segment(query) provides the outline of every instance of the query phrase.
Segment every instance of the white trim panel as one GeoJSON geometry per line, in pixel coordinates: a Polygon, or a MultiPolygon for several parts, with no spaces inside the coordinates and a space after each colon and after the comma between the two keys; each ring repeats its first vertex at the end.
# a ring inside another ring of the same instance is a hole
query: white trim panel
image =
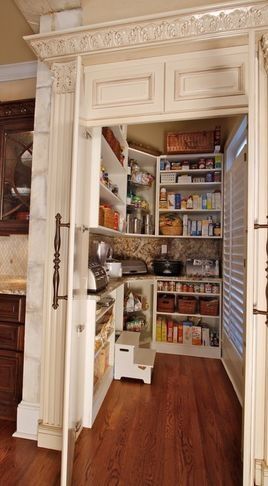
{"type": "Polygon", "coordinates": [[[100,119],[109,117],[128,116],[148,114],[159,113],[163,112],[164,106],[163,94],[164,88],[164,62],[150,62],[150,60],[143,61],[139,61],[116,63],[100,67],[85,67],[85,88],[86,92],[85,97],[89,102],[87,106],[87,111],[86,116],[89,120],[98,118],[100,119]]]}
{"type": "Polygon", "coordinates": [[[31,62],[26,62],[11,64],[0,65],[0,82],[4,82],[9,81],[25,79],[36,78],[37,74],[37,61],[29,61],[31,62]]]}
{"type": "Polygon", "coordinates": [[[246,106],[248,101],[247,98],[247,47],[217,49],[189,54],[182,54],[166,62],[166,112],[185,111],[210,108],[246,106]]]}
{"type": "Polygon", "coordinates": [[[13,436],[16,437],[24,438],[33,440],[37,440],[37,434],[38,424],[40,413],[40,409],[39,404],[31,403],[22,400],[17,408],[17,429],[13,436]]]}

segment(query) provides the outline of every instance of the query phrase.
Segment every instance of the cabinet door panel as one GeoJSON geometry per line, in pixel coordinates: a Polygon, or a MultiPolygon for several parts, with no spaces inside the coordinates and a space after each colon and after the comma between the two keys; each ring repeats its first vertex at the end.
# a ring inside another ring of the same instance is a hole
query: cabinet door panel
{"type": "Polygon", "coordinates": [[[14,402],[17,404],[21,397],[22,366],[22,354],[9,351],[0,351],[0,400],[1,404],[8,402],[12,403],[14,402]]]}
{"type": "Polygon", "coordinates": [[[4,323],[0,323],[0,345],[2,349],[8,349],[16,351],[22,351],[23,349],[24,330],[24,326],[13,324],[4,323]]]}
{"type": "Polygon", "coordinates": [[[191,56],[183,54],[166,63],[166,112],[185,111],[192,111],[208,109],[227,108],[247,105],[247,54],[246,49],[241,47],[193,53],[191,56]]]}
{"type": "Polygon", "coordinates": [[[8,295],[4,294],[0,295],[0,321],[13,322],[24,323],[25,319],[25,297],[23,296],[8,295]]]}
{"type": "Polygon", "coordinates": [[[164,65],[163,61],[156,62],[134,61],[112,64],[101,67],[89,67],[85,68],[86,89],[86,99],[89,100],[88,109],[86,116],[90,120],[108,118],[116,118],[123,116],[143,115],[162,112],[164,100],[164,65]]]}

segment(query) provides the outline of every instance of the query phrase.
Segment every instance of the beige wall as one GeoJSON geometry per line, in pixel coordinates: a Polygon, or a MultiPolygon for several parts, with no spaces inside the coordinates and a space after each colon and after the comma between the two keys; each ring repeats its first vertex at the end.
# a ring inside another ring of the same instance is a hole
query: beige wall
{"type": "Polygon", "coordinates": [[[165,153],[165,132],[180,131],[184,132],[191,131],[214,130],[217,125],[221,126],[221,130],[222,148],[239,117],[240,116],[234,117],[225,117],[218,119],[214,119],[192,120],[177,122],[157,123],[134,125],[129,125],[127,130],[128,140],[134,141],[144,145],[153,147],[163,153],[165,153]]]}
{"type": "Polygon", "coordinates": [[[31,61],[36,59],[33,53],[26,44],[22,37],[33,33],[20,12],[13,2],[13,0],[0,0],[0,46],[1,44],[0,53],[0,64],[7,64],[21,62],[31,61]]]}
{"type": "MultiPolygon", "coordinates": [[[[113,0],[111,3],[111,0],[80,0],[83,8],[83,23],[84,25],[110,21],[126,19],[145,15],[149,15],[192,8],[196,8],[196,9],[219,5],[228,3],[232,6],[239,1],[230,1],[209,0],[205,2],[204,0],[148,0],[113,0]]],[[[250,0],[244,0],[243,3],[250,3],[250,0]]]]}
{"type": "Polygon", "coordinates": [[[4,82],[0,83],[0,102],[13,100],[24,99],[35,98],[36,82],[36,78],[32,79],[28,79],[12,81],[4,82]]]}

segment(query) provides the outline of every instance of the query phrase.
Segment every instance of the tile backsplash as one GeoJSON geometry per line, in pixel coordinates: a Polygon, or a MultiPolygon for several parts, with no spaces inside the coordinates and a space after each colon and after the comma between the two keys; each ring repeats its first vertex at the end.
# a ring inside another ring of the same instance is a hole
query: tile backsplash
{"type": "MultiPolygon", "coordinates": [[[[105,241],[113,247],[113,254],[114,258],[122,259],[129,258],[141,259],[146,263],[149,271],[152,271],[152,260],[160,256],[161,250],[161,245],[166,244],[169,257],[185,262],[187,258],[200,258],[221,259],[222,251],[222,244],[221,240],[197,239],[162,238],[138,237],[120,237],[110,238],[93,235],[92,234],[90,240],[105,241]]],[[[90,245],[90,257],[92,254],[92,245],[90,245]]]]}
{"type": "Polygon", "coordinates": [[[7,237],[3,236],[0,237],[0,276],[6,275],[10,276],[19,277],[18,276],[26,278],[27,272],[28,242],[28,235],[12,235],[7,237]]]}

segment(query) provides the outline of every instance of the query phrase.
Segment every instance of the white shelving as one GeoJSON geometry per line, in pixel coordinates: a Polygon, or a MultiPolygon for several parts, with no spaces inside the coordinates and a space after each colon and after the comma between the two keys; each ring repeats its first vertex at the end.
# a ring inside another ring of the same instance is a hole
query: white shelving
{"type": "Polygon", "coordinates": [[[120,144],[122,151],[122,160],[119,160],[115,153],[105,138],[100,127],[94,127],[91,131],[91,136],[92,142],[91,147],[89,177],[90,187],[89,226],[90,231],[96,233],[104,235],[115,235],[123,232],[126,215],[126,200],[127,172],[126,168],[128,153],[128,146],[123,134],[119,127],[110,127],[110,129],[120,144]],[[103,167],[107,178],[107,183],[101,180],[101,173],[103,167]],[[103,224],[101,220],[105,214],[103,224]],[[105,213],[103,209],[99,210],[105,206],[105,213]]]}
{"type": "Polygon", "coordinates": [[[123,284],[115,290],[100,297],[96,295],[88,296],[87,307],[86,338],[85,375],[85,387],[83,425],[85,427],[92,427],[93,423],[113,379],[114,375],[114,354],[115,332],[118,325],[122,328],[122,322],[123,296],[123,284]],[[109,305],[105,305],[98,309],[98,302],[101,302],[102,297],[105,297],[103,304],[106,304],[108,296],[110,299],[109,305]]]}
{"type": "Polygon", "coordinates": [[[222,283],[221,279],[200,278],[191,279],[190,277],[186,279],[162,277],[158,277],[155,283],[154,290],[153,341],[150,346],[158,352],[203,357],[216,358],[220,358],[221,354],[221,311],[222,289],[222,283]],[[214,293],[210,292],[165,290],[160,287],[164,284],[171,285],[176,288],[176,284],[196,286],[215,285],[214,293]],[[178,309],[178,298],[188,298],[196,301],[196,312],[181,313],[178,309]],[[200,299],[207,302],[218,301],[218,311],[213,315],[201,314],[200,309],[200,299]],[[159,303],[158,299],[161,295],[164,299],[167,295],[167,303],[170,298],[174,303],[173,309],[159,310],[159,303]],[[183,326],[188,326],[188,337],[187,342],[184,342],[184,331],[183,326]],[[198,340],[193,339],[192,328],[195,330],[197,325],[198,340]],[[217,346],[215,339],[219,341],[217,346]]]}
{"type": "Polygon", "coordinates": [[[164,155],[159,157],[157,167],[156,202],[156,213],[155,226],[157,235],[169,238],[209,238],[218,239],[222,238],[223,204],[223,159],[222,154],[185,154],[183,155],[164,155]],[[172,226],[172,224],[182,225],[182,230],[180,235],[176,234],[165,234],[162,227],[168,225],[172,226]],[[205,167],[209,160],[210,165],[214,164],[212,168],[205,167]],[[197,168],[198,164],[204,166],[204,168],[197,168]],[[180,177],[185,178],[183,181],[179,180],[180,177]],[[167,164],[169,168],[163,169],[167,164]],[[176,168],[172,169],[172,163],[176,168]],[[178,220],[175,223],[174,218],[178,220]],[[217,177],[217,181],[213,179],[217,177]]]}
{"type": "MultiPolygon", "coordinates": [[[[141,198],[146,201],[149,207],[147,211],[144,211],[143,208],[127,206],[127,213],[129,213],[127,227],[127,234],[134,234],[139,236],[140,233],[133,232],[133,219],[136,217],[141,220],[141,234],[144,234],[145,230],[144,220],[147,214],[151,216],[152,226],[152,232],[153,230],[155,215],[155,192],[156,183],[154,180],[151,185],[142,184],[137,182],[129,181],[128,184],[128,192],[141,198]]],[[[139,165],[141,171],[148,173],[155,177],[156,175],[156,169],[157,157],[133,148],[129,148],[128,153],[129,162],[131,159],[139,165]]]]}

